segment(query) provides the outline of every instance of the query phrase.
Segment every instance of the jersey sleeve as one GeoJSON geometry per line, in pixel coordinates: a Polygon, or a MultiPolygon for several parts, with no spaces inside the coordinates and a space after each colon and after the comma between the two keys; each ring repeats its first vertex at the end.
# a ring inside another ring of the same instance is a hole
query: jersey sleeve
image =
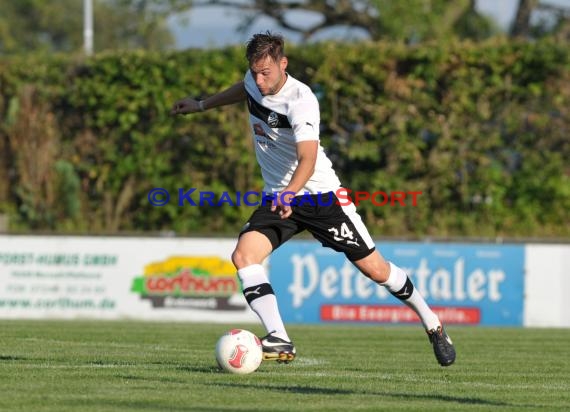
{"type": "Polygon", "coordinates": [[[296,142],[311,140],[319,140],[320,118],[319,104],[314,94],[311,93],[301,97],[298,101],[291,105],[292,108],[289,114],[289,121],[291,125],[296,142]]]}
{"type": "Polygon", "coordinates": [[[244,86],[247,92],[248,93],[253,96],[254,95],[259,92],[256,86],[250,71],[248,70],[247,70],[244,76],[244,86]]]}

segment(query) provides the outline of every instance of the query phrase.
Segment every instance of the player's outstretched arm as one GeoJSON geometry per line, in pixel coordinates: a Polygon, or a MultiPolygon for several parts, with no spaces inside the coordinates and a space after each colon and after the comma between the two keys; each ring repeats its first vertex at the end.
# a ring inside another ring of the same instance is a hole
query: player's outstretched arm
{"type": "Polygon", "coordinates": [[[244,82],[240,81],[227,89],[222,91],[203,100],[199,100],[189,97],[180,100],[174,103],[170,112],[172,115],[181,114],[189,114],[204,111],[212,108],[237,103],[245,100],[247,95],[245,91],[244,82]]]}

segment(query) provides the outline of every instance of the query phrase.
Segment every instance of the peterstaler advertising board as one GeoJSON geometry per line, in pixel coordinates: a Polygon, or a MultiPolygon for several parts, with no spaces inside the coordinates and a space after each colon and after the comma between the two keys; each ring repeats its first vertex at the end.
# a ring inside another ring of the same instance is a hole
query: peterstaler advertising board
{"type": "MultiPolygon", "coordinates": [[[[377,242],[377,247],[385,257],[404,269],[422,294],[446,324],[499,325],[521,326],[523,321],[524,266],[524,245],[514,245],[411,243],[391,243],[377,242]]],[[[281,313],[285,322],[318,323],[322,322],[379,323],[415,323],[419,320],[412,311],[381,287],[362,275],[344,256],[322,246],[314,241],[297,241],[287,243],[275,251],[270,260],[271,281],[279,299],[281,313]]]]}

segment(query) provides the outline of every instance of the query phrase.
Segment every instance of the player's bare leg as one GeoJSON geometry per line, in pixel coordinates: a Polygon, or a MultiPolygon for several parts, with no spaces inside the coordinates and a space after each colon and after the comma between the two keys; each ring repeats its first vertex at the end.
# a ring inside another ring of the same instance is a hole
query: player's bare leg
{"type": "Polygon", "coordinates": [[[232,256],[232,260],[238,271],[238,275],[242,284],[243,293],[250,307],[259,316],[268,334],[261,339],[262,343],[264,360],[275,360],[285,362],[292,361],[295,357],[296,351],[287,333],[279,312],[276,298],[262,263],[272,251],[272,245],[265,235],[255,231],[250,231],[241,235],[232,256]]]}
{"type": "Polygon", "coordinates": [[[256,264],[260,264],[269,256],[272,251],[272,247],[271,243],[267,237],[261,233],[256,231],[250,231],[241,235],[232,256],[232,261],[238,270],[242,269],[250,265],[256,264]]]}
{"type": "Polygon", "coordinates": [[[451,340],[445,331],[438,317],[429,307],[422,296],[402,269],[390,262],[387,262],[378,251],[376,251],[364,258],[354,262],[355,266],[365,275],[377,283],[387,288],[390,293],[402,301],[416,313],[422,321],[434,350],[435,357],[442,366],[450,366],[455,360],[455,350],[451,340]]]}

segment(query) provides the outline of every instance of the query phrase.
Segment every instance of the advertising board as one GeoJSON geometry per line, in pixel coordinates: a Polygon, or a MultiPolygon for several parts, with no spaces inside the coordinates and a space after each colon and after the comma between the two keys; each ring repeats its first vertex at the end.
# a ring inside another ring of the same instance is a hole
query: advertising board
{"type": "MultiPolygon", "coordinates": [[[[404,269],[422,295],[445,323],[479,325],[500,325],[521,326],[523,319],[524,263],[524,246],[518,245],[413,243],[387,243],[378,242],[377,247],[385,257],[404,269]]],[[[286,322],[318,323],[323,322],[399,323],[412,323],[420,321],[416,315],[386,290],[362,275],[343,255],[321,246],[317,241],[291,241],[275,251],[270,260],[271,281],[279,299],[281,313],[286,322]]]]}

